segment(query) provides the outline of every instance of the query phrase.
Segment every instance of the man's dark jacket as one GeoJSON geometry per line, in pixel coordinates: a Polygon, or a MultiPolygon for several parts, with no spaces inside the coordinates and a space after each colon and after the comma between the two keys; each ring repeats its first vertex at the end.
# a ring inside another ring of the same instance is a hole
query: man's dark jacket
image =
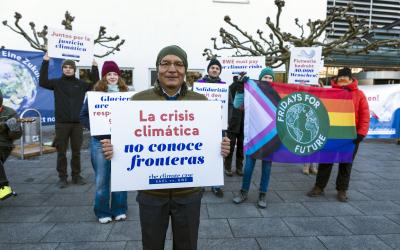
{"type": "Polygon", "coordinates": [[[240,86],[240,84],[236,82],[235,82],[230,85],[229,90],[228,114],[228,132],[232,133],[239,134],[241,133],[241,129],[243,129],[244,118],[242,110],[234,108],[233,103],[234,98],[237,91],[240,86]]]}
{"type": "Polygon", "coordinates": [[[48,73],[49,61],[44,60],[40,69],[39,86],[45,88],[54,92],[55,105],[55,119],[56,123],[79,123],[80,121],[79,116],[85,96],[86,92],[92,89],[93,85],[99,79],[97,67],[93,66],[91,73],[91,84],[78,79],[75,77],[68,77],[64,75],[60,78],[52,79],[48,79],[48,73]]]}

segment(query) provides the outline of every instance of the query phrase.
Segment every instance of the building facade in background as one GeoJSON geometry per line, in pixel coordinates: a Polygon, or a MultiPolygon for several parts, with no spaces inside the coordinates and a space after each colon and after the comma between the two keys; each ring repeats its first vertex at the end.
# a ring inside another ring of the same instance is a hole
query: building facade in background
{"type": "MultiPolygon", "coordinates": [[[[373,51],[366,55],[354,55],[350,56],[338,55],[332,55],[332,60],[325,61],[325,76],[327,80],[329,76],[336,75],[338,67],[347,66],[351,67],[355,72],[359,72],[357,76],[361,85],[400,84],[400,49],[388,48],[382,48],[377,51],[373,51]]],[[[400,0],[357,0],[353,1],[345,0],[327,0],[327,10],[333,7],[346,6],[349,2],[353,3],[354,7],[353,11],[348,14],[356,15],[359,20],[363,19],[365,23],[370,29],[370,33],[362,39],[370,40],[393,39],[400,39],[400,0]]],[[[336,39],[342,36],[347,31],[347,24],[343,21],[337,21],[327,28],[326,33],[327,39],[336,39]]]]}

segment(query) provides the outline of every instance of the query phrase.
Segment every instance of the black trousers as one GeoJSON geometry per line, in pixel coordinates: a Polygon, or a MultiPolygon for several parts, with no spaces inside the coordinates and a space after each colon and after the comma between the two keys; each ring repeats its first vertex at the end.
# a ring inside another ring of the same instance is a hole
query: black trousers
{"type": "Polygon", "coordinates": [[[56,123],[55,127],[56,137],[55,141],[55,145],[57,149],[57,168],[58,174],[60,178],[67,178],[68,175],[67,170],[67,159],[66,154],[69,142],[71,146],[71,176],[74,177],[79,176],[81,171],[80,152],[82,144],[83,138],[83,129],[81,123],[56,123]]]}
{"type": "Polygon", "coordinates": [[[224,166],[226,170],[231,170],[232,161],[233,155],[235,148],[235,144],[236,146],[236,170],[242,170],[243,168],[243,162],[244,158],[243,151],[243,146],[244,134],[242,133],[237,134],[228,132],[227,136],[230,140],[230,152],[226,158],[224,160],[224,166]]]}
{"type": "MultiPolygon", "coordinates": [[[[338,174],[336,180],[336,190],[339,190],[344,191],[348,190],[349,185],[352,166],[352,163],[339,163],[339,169],[338,174]]],[[[316,184],[314,184],[323,190],[326,186],[329,180],[332,169],[333,164],[331,163],[320,163],[318,166],[318,171],[316,179],[316,184]]],[[[358,151],[359,144],[355,144],[355,148],[353,154],[353,161],[358,151]]]]}
{"type": "Polygon", "coordinates": [[[12,150],[12,148],[10,147],[0,147],[0,187],[6,186],[9,185],[7,177],[5,172],[4,165],[12,150]]]}
{"type": "Polygon", "coordinates": [[[144,194],[139,191],[137,198],[139,205],[139,209],[142,237],[143,250],[163,250],[164,248],[166,235],[170,218],[171,220],[173,239],[173,250],[196,250],[197,248],[198,231],[200,220],[201,193],[199,192],[190,195],[174,198],[162,198],[151,195],[144,194]]]}

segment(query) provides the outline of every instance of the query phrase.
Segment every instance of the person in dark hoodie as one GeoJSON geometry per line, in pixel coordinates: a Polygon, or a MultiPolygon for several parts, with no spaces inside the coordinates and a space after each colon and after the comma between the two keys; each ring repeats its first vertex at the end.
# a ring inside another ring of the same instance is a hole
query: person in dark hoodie
{"type": "Polygon", "coordinates": [[[9,197],[13,194],[13,190],[10,186],[5,172],[4,165],[11,152],[13,148],[13,141],[20,138],[22,134],[20,124],[17,120],[17,115],[16,111],[9,107],[3,105],[3,96],[0,90],[0,200],[3,200],[9,197]]]}
{"type": "Polygon", "coordinates": [[[80,123],[79,116],[86,92],[92,88],[94,83],[99,80],[97,65],[94,60],[91,73],[92,83],[88,83],[78,79],[75,77],[76,67],[75,62],[71,60],[65,60],[62,65],[62,69],[63,73],[61,78],[53,79],[48,79],[49,58],[46,52],[44,56],[40,71],[39,86],[47,89],[53,91],[55,103],[55,143],[57,150],[57,168],[59,179],[58,185],[60,189],[68,186],[67,161],[66,153],[69,141],[70,142],[72,154],[71,158],[72,180],[73,184],[83,185],[87,182],[80,175],[81,170],[80,153],[83,137],[83,129],[80,123]]]}
{"type": "MultiPolygon", "coordinates": [[[[358,89],[358,80],[352,77],[351,69],[346,67],[339,70],[336,78],[331,81],[332,88],[338,88],[345,89],[351,92],[355,113],[355,119],[357,135],[356,139],[352,140],[355,145],[353,155],[353,161],[356,155],[359,145],[368,132],[370,119],[370,114],[367,100],[363,92],[358,89]]],[[[337,199],[342,202],[346,202],[348,199],[346,192],[349,186],[352,163],[339,163],[339,169],[336,181],[337,199]]],[[[318,167],[318,171],[314,187],[307,194],[309,197],[317,197],[323,194],[324,189],[329,181],[333,163],[320,163],[318,167]]]]}
{"type": "MultiPolygon", "coordinates": [[[[202,79],[197,81],[197,82],[204,83],[218,83],[223,84],[227,83],[221,80],[220,75],[222,70],[222,66],[220,62],[216,59],[211,59],[207,67],[207,75],[205,75],[202,79]]],[[[210,188],[212,192],[216,197],[222,198],[224,194],[222,187],[218,186],[214,186],[210,188]]],[[[223,133],[224,135],[224,130],[223,133]]]]}

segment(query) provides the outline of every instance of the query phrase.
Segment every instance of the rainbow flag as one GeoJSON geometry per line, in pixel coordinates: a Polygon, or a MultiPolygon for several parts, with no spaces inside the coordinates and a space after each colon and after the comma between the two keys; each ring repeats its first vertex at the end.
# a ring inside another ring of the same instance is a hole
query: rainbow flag
{"type": "Polygon", "coordinates": [[[245,109],[244,134],[244,149],[246,154],[258,159],[270,160],[276,162],[299,163],[321,163],[352,162],[354,147],[353,141],[356,137],[355,116],[351,93],[346,90],[305,86],[293,84],[270,83],[248,80],[245,84],[245,96],[244,105],[245,109]]]}

